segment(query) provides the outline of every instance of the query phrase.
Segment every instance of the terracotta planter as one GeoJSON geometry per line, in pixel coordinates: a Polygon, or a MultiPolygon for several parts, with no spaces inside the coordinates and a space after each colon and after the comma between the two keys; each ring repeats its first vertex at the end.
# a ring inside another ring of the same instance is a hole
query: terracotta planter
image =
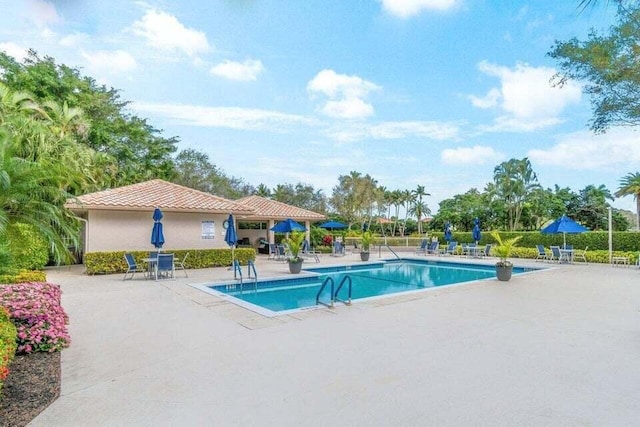
{"type": "Polygon", "coordinates": [[[500,281],[508,281],[511,279],[512,273],[513,265],[504,266],[502,265],[496,265],[496,269],[497,279],[500,281]]]}
{"type": "Polygon", "coordinates": [[[367,261],[369,260],[370,252],[361,251],[360,254],[361,260],[363,261],[367,261]]]}
{"type": "Polygon", "coordinates": [[[299,261],[288,261],[289,269],[290,273],[293,274],[297,274],[301,272],[301,268],[303,263],[303,259],[299,261]]]}

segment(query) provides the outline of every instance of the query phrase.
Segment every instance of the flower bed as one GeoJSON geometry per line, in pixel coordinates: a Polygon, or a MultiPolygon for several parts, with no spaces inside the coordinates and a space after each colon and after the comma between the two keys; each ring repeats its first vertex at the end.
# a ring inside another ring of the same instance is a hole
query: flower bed
{"type": "Polygon", "coordinates": [[[8,367],[14,356],[16,351],[16,329],[9,317],[7,310],[3,307],[0,306],[0,393],[1,393],[5,380],[10,372],[8,367]]]}
{"type": "Polygon", "coordinates": [[[57,285],[44,282],[34,282],[0,286],[0,306],[6,307],[17,330],[17,353],[52,352],[60,350],[70,345],[70,337],[67,330],[68,318],[61,305],[61,288],[57,285]]]}

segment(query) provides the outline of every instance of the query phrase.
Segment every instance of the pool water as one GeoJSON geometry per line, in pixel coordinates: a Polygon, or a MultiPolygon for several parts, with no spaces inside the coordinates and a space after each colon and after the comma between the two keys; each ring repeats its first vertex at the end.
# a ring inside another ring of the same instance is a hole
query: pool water
{"type": "MultiPolygon", "coordinates": [[[[346,275],[352,279],[352,300],[361,299],[481,280],[495,277],[495,267],[491,266],[456,263],[449,263],[404,261],[381,263],[370,265],[347,266],[309,269],[304,271],[316,273],[317,275],[287,279],[260,281],[255,284],[245,282],[241,288],[238,284],[228,285],[213,285],[209,288],[257,306],[276,312],[316,306],[316,296],[323,283],[328,277],[332,277],[336,290],[346,275]]],[[[331,286],[327,285],[320,297],[320,301],[329,302],[331,298],[331,286]]],[[[347,281],[338,294],[338,298],[344,300],[348,299],[348,290],[347,281]]],[[[514,274],[523,273],[525,269],[514,267],[514,274]]]]}

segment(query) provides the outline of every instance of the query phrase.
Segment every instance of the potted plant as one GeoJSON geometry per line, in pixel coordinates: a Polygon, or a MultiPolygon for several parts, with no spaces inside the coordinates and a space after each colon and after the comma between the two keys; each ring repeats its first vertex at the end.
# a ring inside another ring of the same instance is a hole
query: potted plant
{"type": "Polygon", "coordinates": [[[303,259],[300,255],[305,238],[305,233],[293,231],[284,241],[284,243],[288,253],[288,257],[287,259],[289,267],[290,273],[295,274],[300,273],[303,261],[303,259]]]}
{"type": "Polygon", "coordinates": [[[512,275],[513,264],[508,259],[513,249],[522,236],[517,236],[510,239],[502,240],[498,232],[494,230],[491,234],[495,240],[496,244],[493,249],[495,254],[499,259],[496,265],[496,272],[498,280],[503,281],[509,281],[512,275]]]}
{"type": "Polygon", "coordinates": [[[369,260],[370,252],[370,247],[373,240],[373,236],[371,232],[369,231],[365,231],[362,235],[361,240],[362,246],[361,250],[360,255],[362,261],[367,261],[369,260]]]}

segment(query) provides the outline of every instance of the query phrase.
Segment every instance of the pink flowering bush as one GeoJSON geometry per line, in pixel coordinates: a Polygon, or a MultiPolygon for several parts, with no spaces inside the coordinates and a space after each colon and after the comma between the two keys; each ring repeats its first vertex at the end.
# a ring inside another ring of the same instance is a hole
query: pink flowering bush
{"type": "Polygon", "coordinates": [[[6,307],[17,330],[17,353],[48,352],[55,352],[70,345],[70,337],[67,330],[68,318],[61,305],[61,288],[57,285],[44,282],[33,282],[0,286],[0,306],[6,307]]]}

